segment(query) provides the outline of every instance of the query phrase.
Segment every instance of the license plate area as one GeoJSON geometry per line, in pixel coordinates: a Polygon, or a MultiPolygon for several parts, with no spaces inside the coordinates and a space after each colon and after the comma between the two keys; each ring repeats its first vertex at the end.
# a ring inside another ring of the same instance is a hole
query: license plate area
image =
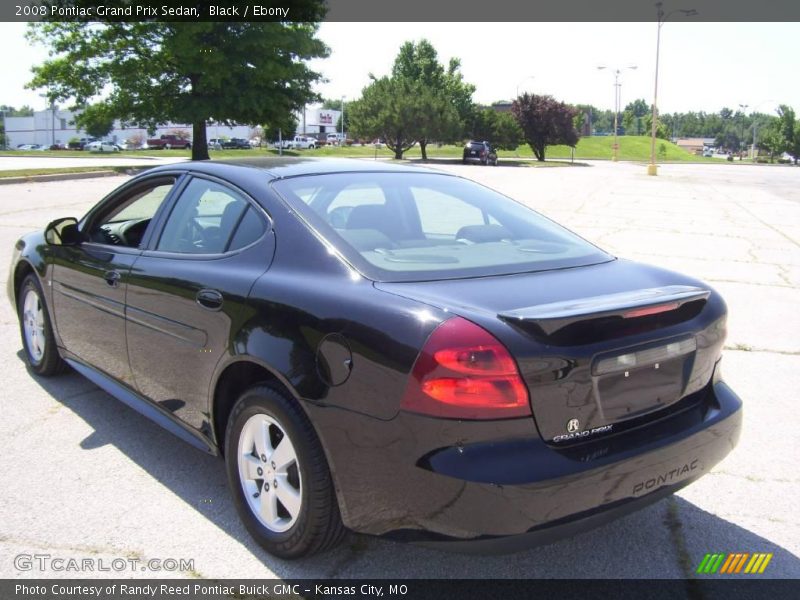
{"type": "Polygon", "coordinates": [[[598,356],[593,363],[592,370],[593,393],[602,419],[606,423],[618,422],[664,408],[676,402],[682,397],[692,371],[696,349],[696,339],[691,337],[647,347],[598,356]]]}

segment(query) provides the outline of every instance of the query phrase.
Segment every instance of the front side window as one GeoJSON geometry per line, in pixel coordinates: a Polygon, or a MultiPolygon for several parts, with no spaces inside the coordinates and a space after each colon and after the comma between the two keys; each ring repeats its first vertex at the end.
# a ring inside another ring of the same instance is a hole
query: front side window
{"type": "Polygon", "coordinates": [[[239,193],[218,183],[196,177],[186,187],[173,208],[161,234],[156,250],[161,251],[194,254],[218,254],[241,248],[258,239],[263,233],[265,229],[264,221],[246,199],[239,193]]]}
{"type": "Polygon", "coordinates": [[[402,281],[510,274],[592,264],[612,260],[611,256],[527,207],[478,184],[457,177],[430,173],[343,173],[290,178],[278,181],[273,187],[315,229],[342,252],[349,262],[370,279],[382,281],[402,281]]]}
{"type": "Polygon", "coordinates": [[[172,189],[176,180],[172,178],[159,180],[139,186],[128,192],[121,198],[114,200],[108,209],[101,212],[92,222],[87,233],[90,241],[103,244],[135,248],[139,246],[152,219],[172,189]]]}

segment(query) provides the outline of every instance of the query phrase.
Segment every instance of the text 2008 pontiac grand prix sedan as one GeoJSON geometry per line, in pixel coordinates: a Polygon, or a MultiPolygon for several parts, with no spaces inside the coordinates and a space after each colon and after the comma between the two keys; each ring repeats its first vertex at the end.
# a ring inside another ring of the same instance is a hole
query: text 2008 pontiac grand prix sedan
{"type": "Polygon", "coordinates": [[[80,220],[62,219],[17,241],[8,289],[18,311],[26,359],[35,375],[55,375],[67,365],[194,446],[225,457],[234,504],[252,536],[269,551],[284,558],[307,555],[334,546],[347,529],[460,549],[509,550],[571,534],[652,503],[699,478],[733,449],[741,428],[741,402],[720,377],[720,356],[726,329],[726,308],[721,296],[700,281],[658,268],[617,259],[513,200],[462,178],[417,168],[365,162],[298,160],[232,164],[192,163],[150,169],[111,193],[80,220]]]}

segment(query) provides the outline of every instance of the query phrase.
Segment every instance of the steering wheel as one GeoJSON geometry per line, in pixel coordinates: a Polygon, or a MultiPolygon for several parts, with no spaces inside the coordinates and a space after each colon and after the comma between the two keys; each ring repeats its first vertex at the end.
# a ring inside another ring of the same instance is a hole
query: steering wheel
{"type": "Polygon", "coordinates": [[[138,247],[150,222],[151,219],[143,219],[141,220],[127,223],[118,229],[118,234],[125,246],[134,247],[138,247]]]}

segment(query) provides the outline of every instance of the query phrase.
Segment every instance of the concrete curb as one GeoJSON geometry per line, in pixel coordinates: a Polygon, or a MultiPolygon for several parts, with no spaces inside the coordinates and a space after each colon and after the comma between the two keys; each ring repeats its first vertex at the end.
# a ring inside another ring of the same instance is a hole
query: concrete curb
{"type": "Polygon", "coordinates": [[[31,183],[87,179],[94,178],[107,177],[119,175],[131,175],[137,173],[142,168],[132,167],[125,172],[112,170],[103,170],[72,173],[59,173],[14,177],[0,178],[0,185],[26,183],[31,183]]]}

